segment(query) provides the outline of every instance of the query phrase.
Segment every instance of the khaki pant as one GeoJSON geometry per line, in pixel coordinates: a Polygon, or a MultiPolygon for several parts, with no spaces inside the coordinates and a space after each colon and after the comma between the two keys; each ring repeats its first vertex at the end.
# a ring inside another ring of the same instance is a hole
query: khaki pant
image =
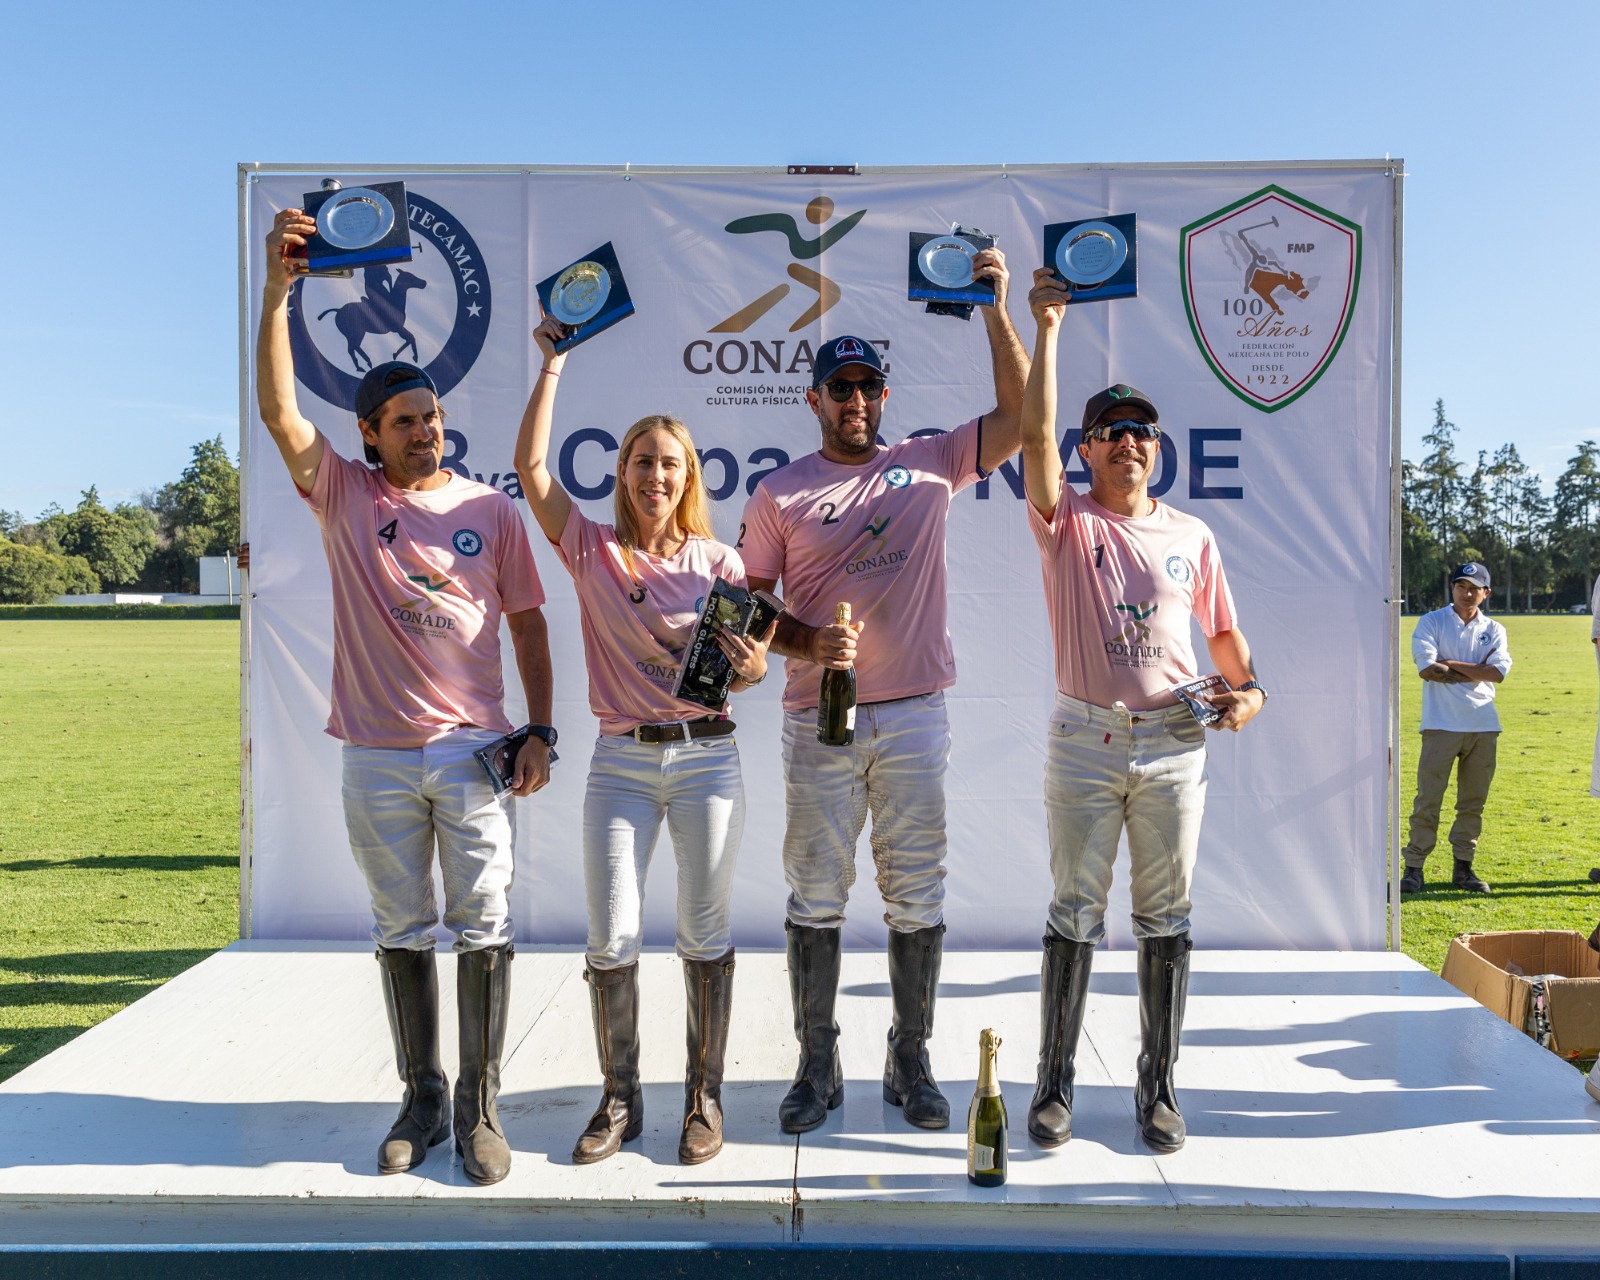
{"type": "Polygon", "coordinates": [[[1471,863],[1482,828],[1482,814],[1495,770],[1498,733],[1424,730],[1418,768],[1417,791],[1410,820],[1409,841],[1402,854],[1406,867],[1421,868],[1435,846],[1442,802],[1453,764],[1456,768],[1457,788],[1455,818],[1448,837],[1456,860],[1471,863]]]}

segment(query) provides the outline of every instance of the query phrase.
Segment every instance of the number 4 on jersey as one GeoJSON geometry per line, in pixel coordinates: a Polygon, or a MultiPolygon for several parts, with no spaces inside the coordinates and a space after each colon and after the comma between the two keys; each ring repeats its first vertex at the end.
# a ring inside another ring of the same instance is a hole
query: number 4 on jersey
{"type": "Polygon", "coordinates": [[[397,528],[398,520],[396,518],[378,530],[377,535],[384,540],[387,544],[391,546],[397,535],[397,528]]]}

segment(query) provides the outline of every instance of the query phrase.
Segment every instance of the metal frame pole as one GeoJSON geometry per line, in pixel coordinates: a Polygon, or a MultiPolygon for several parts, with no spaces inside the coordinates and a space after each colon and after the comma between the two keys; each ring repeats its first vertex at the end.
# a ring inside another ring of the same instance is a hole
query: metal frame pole
{"type": "MultiPolygon", "coordinates": [[[[239,938],[246,939],[253,937],[253,834],[252,723],[250,694],[252,598],[248,568],[240,572],[241,625],[240,630],[240,891],[239,938]]],[[[249,189],[255,165],[240,163],[237,172],[238,230],[239,402],[240,478],[240,539],[248,543],[250,456],[250,366],[249,189]]]]}
{"type": "Polygon", "coordinates": [[[1389,830],[1388,886],[1390,950],[1401,951],[1402,941],[1400,810],[1400,684],[1402,669],[1400,658],[1401,618],[1403,595],[1401,554],[1402,510],[1402,359],[1403,231],[1403,161],[1397,161],[1393,170],[1393,253],[1390,500],[1389,698],[1388,826],[1389,830]]]}

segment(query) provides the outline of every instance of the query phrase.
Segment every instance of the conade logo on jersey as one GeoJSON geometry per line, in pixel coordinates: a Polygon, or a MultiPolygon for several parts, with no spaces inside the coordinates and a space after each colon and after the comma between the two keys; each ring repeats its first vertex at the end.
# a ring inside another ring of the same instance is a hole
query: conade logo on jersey
{"type": "Polygon", "coordinates": [[[353,412],[360,376],[376,364],[400,358],[422,366],[433,380],[441,398],[461,383],[483,351],[492,315],[492,288],[488,270],[474,237],[456,216],[436,202],[414,191],[408,193],[408,218],[414,244],[411,263],[365,268],[354,278],[303,278],[294,284],[289,301],[289,329],[296,376],[311,392],[333,405],[353,412]]]}

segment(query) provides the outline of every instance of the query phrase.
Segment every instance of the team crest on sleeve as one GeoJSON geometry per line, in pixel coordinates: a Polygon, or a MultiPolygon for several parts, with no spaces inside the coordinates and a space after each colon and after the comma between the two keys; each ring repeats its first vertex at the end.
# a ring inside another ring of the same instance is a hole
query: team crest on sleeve
{"type": "Polygon", "coordinates": [[[457,552],[468,557],[475,557],[482,551],[484,543],[480,534],[470,529],[464,529],[456,531],[452,538],[452,545],[457,552]]]}
{"type": "Polygon", "coordinates": [[[353,411],[360,377],[374,365],[401,358],[425,368],[442,398],[463,381],[483,350],[492,316],[492,288],[484,259],[472,235],[449,210],[414,191],[408,191],[408,219],[414,248],[411,263],[364,268],[353,279],[315,277],[298,279],[289,294],[289,328],[296,378],[313,393],[334,406],[353,411]]]}
{"type": "Polygon", "coordinates": [[[905,466],[897,465],[888,469],[884,474],[884,481],[890,488],[902,488],[908,485],[911,479],[911,472],[905,466]]]}
{"type": "Polygon", "coordinates": [[[1274,413],[1306,393],[1334,361],[1351,323],[1361,270],[1362,228],[1356,223],[1273,185],[1184,226],[1179,239],[1179,276],[1192,334],[1215,375],[1238,397],[1263,412],[1274,413]]]}
{"type": "Polygon", "coordinates": [[[1187,585],[1192,577],[1192,569],[1186,559],[1179,555],[1172,555],[1165,560],[1165,570],[1170,578],[1179,585],[1187,585]]]}

